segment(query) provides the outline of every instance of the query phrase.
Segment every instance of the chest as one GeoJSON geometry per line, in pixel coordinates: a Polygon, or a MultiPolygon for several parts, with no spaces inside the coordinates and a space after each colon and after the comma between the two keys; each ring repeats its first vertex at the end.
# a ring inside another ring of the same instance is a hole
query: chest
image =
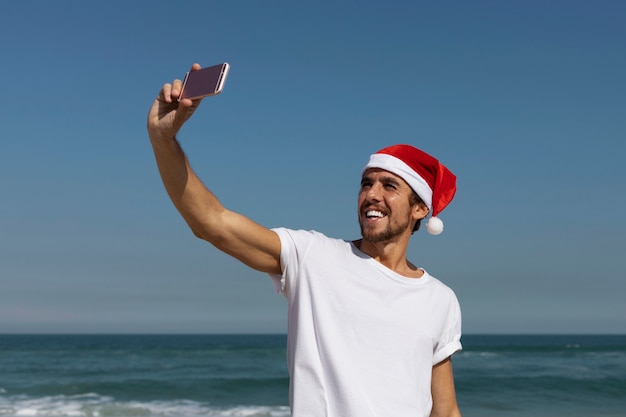
{"type": "Polygon", "coordinates": [[[354,336],[359,339],[367,339],[375,335],[379,338],[398,340],[406,339],[410,335],[423,340],[431,340],[437,337],[444,319],[441,301],[434,286],[424,281],[419,282],[406,278],[404,282],[376,267],[371,259],[335,259],[331,256],[323,259],[310,259],[303,264],[295,296],[297,300],[298,315],[310,318],[313,322],[321,324],[327,329],[332,328],[337,334],[354,336]]]}

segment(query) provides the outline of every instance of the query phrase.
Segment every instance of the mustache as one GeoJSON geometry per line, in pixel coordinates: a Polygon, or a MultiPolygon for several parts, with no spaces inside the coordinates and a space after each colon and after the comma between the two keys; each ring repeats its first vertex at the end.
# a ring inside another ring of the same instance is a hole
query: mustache
{"type": "Polygon", "coordinates": [[[385,214],[387,214],[391,211],[384,205],[368,203],[363,203],[365,204],[362,204],[359,210],[360,213],[364,213],[371,210],[379,211],[385,214]]]}

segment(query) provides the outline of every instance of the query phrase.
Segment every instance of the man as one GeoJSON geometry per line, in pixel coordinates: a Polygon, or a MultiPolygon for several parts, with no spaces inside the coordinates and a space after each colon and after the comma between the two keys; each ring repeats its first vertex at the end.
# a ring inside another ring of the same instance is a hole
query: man
{"type": "MultiPolygon", "coordinates": [[[[329,238],[316,232],[266,228],[241,215],[226,209],[195,175],[175,135],[200,104],[200,100],[178,99],[181,89],[180,79],[163,86],[149,113],[148,130],[160,173],[169,196],[196,236],[205,240],[256,270],[270,274],[276,287],[288,300],[288,362],[290,374],[290,404],[293,417],[358,417],[459,416],[450,357],[461,348],[461,315],[456,297],[448,287],[408,261],[406,253],[410,237],[431,210],[433,215],[426,228],[436,234],[443,229],[435,216],[452,200],[455,190],[455,176],[433,157],[408,145],[391,146],[372,155],[363,172],[358,201],[358,214],[362,238],[353,242],[329,238]]],[[[201,68],[195,63],[191,71],[201,68]]]]}

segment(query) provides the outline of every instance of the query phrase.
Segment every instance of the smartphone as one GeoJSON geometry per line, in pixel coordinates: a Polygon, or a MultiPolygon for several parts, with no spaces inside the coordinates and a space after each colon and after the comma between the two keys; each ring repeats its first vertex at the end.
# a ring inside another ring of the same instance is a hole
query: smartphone
{"type": "Polygon", "coordinates": [[[193,71],[187,72],[184,78],[179,102],[182,98],[197,99],[208,96],[212,96],[221,93],[230,67],[229,63],[224,63],[193,71]]]}

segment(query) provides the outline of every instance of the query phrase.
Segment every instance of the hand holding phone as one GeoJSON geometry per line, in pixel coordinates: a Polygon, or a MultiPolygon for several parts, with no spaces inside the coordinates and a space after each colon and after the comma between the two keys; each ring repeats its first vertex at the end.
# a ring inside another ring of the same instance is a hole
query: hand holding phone
{"type": "Polygon", "coordinates": [[[230,68],[229,63],[220,64],[194,71],[187,72],[184,78],[180,96],[178,101],[187,98],[192,100],[219,94],[222,90],[230,68]]]}

